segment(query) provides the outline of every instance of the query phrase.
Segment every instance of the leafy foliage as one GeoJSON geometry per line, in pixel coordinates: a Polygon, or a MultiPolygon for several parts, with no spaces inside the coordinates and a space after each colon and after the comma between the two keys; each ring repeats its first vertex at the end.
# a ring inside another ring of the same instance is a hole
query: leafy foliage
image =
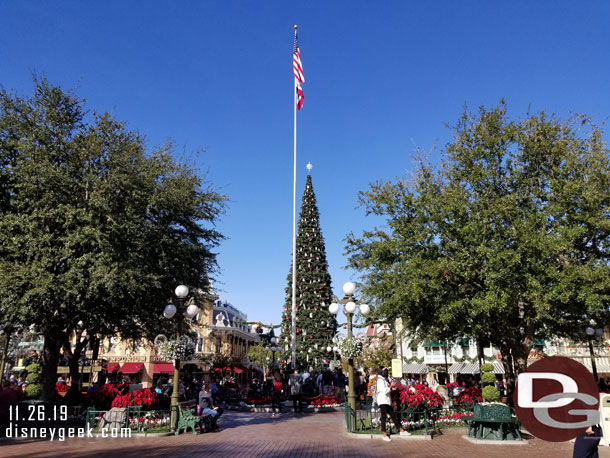
{"type": "Polygon", "coordinates": [[[485,386],[482,391],[482,396],[485,401],[489,402],[493,402],[498,400],[500,396],[500,393],[498,389],[493,386],[489,385],[490,386],[485,386]]]}
{"type": "Polygon", "coordinates": [[[405,326],[423,336],[448,338],[466,336],[487,340],[500,348],[511,390],[514,380],[513,365],[519,373],[524,367],[535,336],[575,334],[580,329],[583,315],[606,323],[610,302],[610,164],[608,150],[602,140],[602,131],[583,115],[564,121],[547,115],[543,112],[512,121],[507,118],[505,103],[488,110],[482,107],[476,115],[464,112],[454,129],[454,137],[442,153],[442,161],[438,167],[430,166],[420,156],[413,178],[374,184],[359,196],[368,213],[386,219],[386,227],[367,231],[360,237],[350,234],[346,240],[350,266],[361,271],[365,293],[376,302],[375,313],[378,318],[402,318],[405,326]]]}
{"type": "Polygon", "coordinates": [[[173,161],[171,144],[147,153],[144,139],[108,114],[94,114],[87,123],[84,102],[72,93],[51,85],[46,79],[36,80],[34,96],[23,98],[4,90],[0,90],[0,287],[3,291],[0,301],[0,314],[3,323],[23,327],[33,324],[45,337],[45,392],[49,397],[53,390],[55,365],[61,346],[70,363],[72,381],[78,380],[78,358],[92,336],[121,333],[124,338],[156,335],[168,320],[159,320],[160,311],[176,285],[182,283],[207,290],[208,275],[216,268],[216,257],[212,250],[223,238],[212,226],[223,209],[225,198],[216,192],[189,167],[173,161]],[[75,334],[77,345],[71,348],[70,337],[75,334]]]}
{"type": "Polygon", "coordinates": [[[263,344],[260,344],[249,347],[248,354],[247,356],[251,363],[259,367],[264,367],[267,363],[267,359],[272,359],[272,351],[265,351],[265,347],[263,344]]]}

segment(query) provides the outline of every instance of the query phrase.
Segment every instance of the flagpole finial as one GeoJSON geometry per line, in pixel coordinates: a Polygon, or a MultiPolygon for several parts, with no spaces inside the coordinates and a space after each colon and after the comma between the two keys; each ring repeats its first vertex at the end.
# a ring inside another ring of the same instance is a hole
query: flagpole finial
{"type": "Polygon", "coordinates": [[[297,30],[298,28],[298,26],[296,25],[294,25],[294,29],[297,30]]]}

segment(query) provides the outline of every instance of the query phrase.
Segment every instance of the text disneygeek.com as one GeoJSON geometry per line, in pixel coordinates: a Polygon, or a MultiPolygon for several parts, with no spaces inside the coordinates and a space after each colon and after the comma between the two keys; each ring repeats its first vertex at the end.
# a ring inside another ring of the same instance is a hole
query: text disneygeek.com
{"type": "Polygon", "coordinates": [[[8,427],[5,431],[5,437],[15,439],[43,439],[63,441],[67,438],[93,438],[97,437],[108,438],[131,438],[131,428],[103,428],[98,431],[94,431],[88,424],[86,427],[8,427]]]}

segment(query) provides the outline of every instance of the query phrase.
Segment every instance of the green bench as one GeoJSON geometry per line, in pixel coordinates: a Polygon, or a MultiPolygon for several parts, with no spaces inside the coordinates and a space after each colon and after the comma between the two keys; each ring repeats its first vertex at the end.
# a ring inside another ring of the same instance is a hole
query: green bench
{"type": "Polygon", "coordinates": [[[202,431],[208,428],[212,420],[212,416],[208,414],[204,415],[195,415],[195,409],[189,409],[186,407],[194,407],[192,403],[180,403],[178,406],[178,424],[175,431],[176,436],[183,428],[186,433],[190,427],[194,435],[197,434],[196,430],[197,426],[202,431]]]}
{"type": "Polygon", "coordinates": [[[466,422],[468,429],[468,435],[478,439],[515,440],[522,440],[520,429],[520,424],[512,409],[508,405],[500,404],[490,404],[482,405],[478,404],[474,406],[474,417],[466,422]]]}

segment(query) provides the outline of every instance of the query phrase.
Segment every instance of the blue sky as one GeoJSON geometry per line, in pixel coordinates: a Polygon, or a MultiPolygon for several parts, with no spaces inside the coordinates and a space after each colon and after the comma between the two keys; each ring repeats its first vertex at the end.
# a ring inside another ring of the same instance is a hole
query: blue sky
{"type": "Polygon", "coordinates": [[[610,2],[602,1],[387,1],[277,2],[265,1],[104,1],[0,1],[0,85],[26,95],[32,92],[31,72],[45,73],[51,82],[76,90],[91,110],[108,111],[145,136],[151,148],[168,140],[175,142],[177,154],[192,158],[231,202],[218,227],[228,238],[219,249],[220,273],[217,284],[221,296],[256,320],[279,323],[291,258],[293,90],[292,60],[293,24],[299,24],[299,38],[305,77],[305,105],[299,113],[297,201],[302,195],[308,160],[314,165],[312,173],[335,293],[340,293],[342,283],[357,277],[345,268],[344,239],[349,230],[358,233],[374,224],[357,205],[357,194],[373,181],[406,175],[413,166],[414,144],[429,151],[436,142],[440,150],[452,136],[445,124],[454,124],[464,107],[495,104],[504,96],[513,117],[542,109],[562,117],[574,112],[595,115],[598,122],[606,122],[610,112],[610,43],[607,32],[610,15],[610,2]]]}

